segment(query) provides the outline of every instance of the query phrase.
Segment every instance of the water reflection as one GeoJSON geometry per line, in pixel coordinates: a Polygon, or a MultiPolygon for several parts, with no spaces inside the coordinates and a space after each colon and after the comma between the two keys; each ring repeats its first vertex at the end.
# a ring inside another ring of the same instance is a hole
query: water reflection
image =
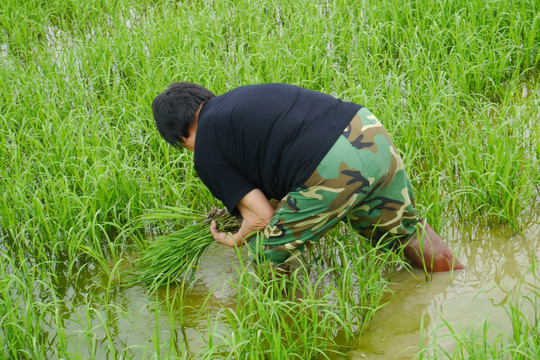
{"type": "Polygon", "coordinates": [[[466,270],[453,273],[435,274],[431,282],[425,282],[422,272],[416,271],[412,274],[402,270],[391,279],[396,283],[392,288],[395,292],[391,302],[377,314],[372,328],[361,338],[356,350],[350,352],[350,359],[411,359],[415,355],[420,344],[420,332],[424,328],[424,344],[436,334],[437,344],[451,351],[452,341],[443,337],[450,332],[444,324],[443,319],[452,325],[455,331],[468,332],[487,317],[494,327],[504,332],[511,333],[511,325],[502,306],[510,300],[510,295],[518,286],[523,276],[527,279],[532,278],[532,274],[526,274],[530,268],[532,256],[540,260],[540,219],[529,221],[524,232],[518,235],[512,234],[511,230],[503,226],[491,228],[462,228],[455,224],[446,237],[452,248],[457,250],[458,257],[466,266],[466,270]]]}
{"type": "MultiPolygon", "coordinates": [[[[62,334],[57,334],[58,328],[53,317],[46,319],[50,327],[44,327],[42,341],[53,349],[63,336],[68,339],[67,347],[75,353],[91,357],[95,354],[112,357],[112,355],[138,358],[157,350],[195,354],[206,346],[209,332],[216,332],[216,323],[210,323],[224,307],[235,308],[236,293],[228,281],[236,279],[237,256],[234,250],[217,245],[211,247],[201,261],[196,286],[183,297],[173,289],[161,289],[156,295],[149,295],[145,288],[113,286],[106,290],[107,279],[102,278],[100,271],[82,258],[71,263],[61,260],[49,263],[52,289],[34,288],[35,298],[46,304],[53,300],[52,295],[60,300],[55,311],[63,325],[62,334]]],[[[450,349],[453,344],[442,338],[448,331],[442,319],[464,332],[488,316],[491,323],[502,331],[511,330],[505,311],[501,306],[510,300],[510,294],[530,267],[532,255],[540,259],[540,218],[528,223],[523,234],[515,235],[507,227],[483,228],[467,228],[454,224],[445,234],[451,247],[466,266],[466,270],[453,273],[435,274],[428,283],[421,271],[408,272],[403,270],[392,276],[394,294],[385,298],[390,302],[378,312],[369,331],[360,338],[355,349],[348,354],[350,359],[411,359],[417,352],[420,341],[420,333],[424,328],[424,341],[428,342],[437,334],[437,343],[450,349]]]]}
{"type": "MultiPolygon", "coordinates": [[[[107,283],[107,279],[96,280],[99,276],[81,273],[88,270],[87,266],[80,269],[77,283],[64,276],[70,272],[59,269],[59,280],[55,291],[63,301],[62,317],[64,321],[65,332],[70,338],[69,349],[82,356],[96,354],[114,358],[112,353],[130,358],[141,358],[159,349],[166,354],[196,353],[204,347],[208,332],[216,329],[209,329],[207,318],[213,319],[223,307],[234,307],[235,294],[228,281],[236,276],[235,263],[237,256],[233,250],[216,245],[209,248],[207,254],[201,260],[194,287],[190,291],[182,293],[173,287],[167,289],[163,286],[157,294],[148,294],[147,289],[140,287],[131,287],[113,286],[107,290],[103,285],[107,283]]],[[[50,335],[49,344],[59,343],[52,325],[50,329],[45,329],[50,335]]]]}

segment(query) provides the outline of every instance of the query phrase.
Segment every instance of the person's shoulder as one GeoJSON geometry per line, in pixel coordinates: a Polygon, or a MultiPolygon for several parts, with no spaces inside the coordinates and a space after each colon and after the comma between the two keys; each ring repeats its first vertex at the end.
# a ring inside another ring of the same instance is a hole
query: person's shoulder
{"type": "Polygon", "coordinates": [[[262,83],[258,84],[253,84],[243,85],[233,89],[223,95],[228,94],[240,92],[246,92],[275,90],[299,90],[304,88],[295,85],[284,83],[262,83]]]}
{"type": "Polygon", "coordinates": [[[262,100],[266,103],[287,102],[287,100],[295,99],[300,93],[309,91],[308,89],[293,85],[281,83],[264,83],[262,84],[255,84],[243,85],[233,89],[215,98],[212,108],[221,111],[226,111],[232,109],[238,109],[238,107],[253,106],[259,106],[262,100]]]}

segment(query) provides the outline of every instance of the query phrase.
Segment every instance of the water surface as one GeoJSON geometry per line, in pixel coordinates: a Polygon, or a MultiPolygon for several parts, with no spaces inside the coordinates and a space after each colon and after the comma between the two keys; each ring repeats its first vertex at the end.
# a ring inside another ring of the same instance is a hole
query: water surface
{"type": "MultiPolygon", "coordinates": [[[[527,273],[533,256],[540,260],[540,218],[529,222],[521,234],[515,235],[505,226],[466,228],[456,225],[444,232],[448,244],[466,266],[466,270],[452,273],[435,274],[428,282],[420,269],[411,273],[403,269],[391,277],[393,294],[386,297],[389,303],[377,313],[371,327],[359,340],[354,349],[348,352],[349,359],[411,359],[417,352],[422,338],[426,345],[436,336],[438,345],[451,350],[453,342],[443,337],[450,331],[444,326],[443,319],[452,325],[455,331],[467,332],[487,317],[493,326],[509,334],[512,329],[502,306],[512,300],[512,294],[525,275],[526,281],[532,281],[532,275],[527,273]]],[[[67,280],[63,291],[66,308],[63,314],[67,334],[71,334],[69,347],[77,353],[95,353],[110,356],[112,350],[133,358],[148,357],[159,346],[166,350],[172,342],[180,352],[185,351],[195,354],[206,346],[209,322],[225,307],[235,308],[236,293],[228,282],[236,279],[237,255],[233,249],[215,244],[211,246],[201,261],[196,285],[183,300],[170,296],[176,301],[174,314],[168,316],[159,303],[168,298],[164,291],[150,296],[143,287],[116,288],[110,293],[108,303],[99,292],[98,281],[89,277],[76,288],[67,280]],[[89,344],[84,335],[87,330],[93,332],[96,345],[89,344]],[[171,317],[176,323],[171,332],[171,317]]]]}
{"type": "Polygon", "coordinates": [[[449,332],[442,319],[448,322],[456,332],[467,333],[478,328],[486,318],[493,327],[511,335],[511,325],[503,306],[511,301],[523,277],[529,282],[534,281],[532,274],[527,272],[530,268],[532,255],[540,261],[540,221],[537,219],[528,223],[523,233],[515,236],[507,227],[500,226],[492,228],[453,228],[447,237],[448,243],[466,266],[466,270],[452,273],[435,274],[430,282],[426,282],[424,274],[420,271],[416,271],[412,274],[406,271],[399,272],[392,278],[394,294],[390,303],[377,313],[373,325],[369,331],[362,336],[356,350],[349,352],[351,359],[411,359],[418,350],[423,321],[424,344],[435,336],[439,345],[451,351],[454,342],[446,336],[449,332]]]}

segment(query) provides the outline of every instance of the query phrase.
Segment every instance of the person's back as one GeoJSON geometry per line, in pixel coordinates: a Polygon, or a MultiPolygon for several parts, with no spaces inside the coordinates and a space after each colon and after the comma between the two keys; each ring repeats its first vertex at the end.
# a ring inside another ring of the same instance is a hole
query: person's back
{"type": "Polygon", "coordinates": [[[199,114],[195,159],[196,170],[215,196],[221,199],[231,212],[242,196],[252,188],[260,188],[268,198],[280,199],[290,191],[302,185],[311,174],[361,106],[356,104],[342,101],[331,96],[299,87],[281,84],[264,84],[240,87],[220,96],[211,99],[204,104],[199,114]]]}

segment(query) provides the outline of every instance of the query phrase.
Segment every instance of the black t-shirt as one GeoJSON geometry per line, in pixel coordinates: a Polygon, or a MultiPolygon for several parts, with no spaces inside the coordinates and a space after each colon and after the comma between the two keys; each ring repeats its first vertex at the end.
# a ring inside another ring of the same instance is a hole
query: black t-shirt
{"type": "Polygon", "coordinates": [[[320,162],[361,107],[357,104],[346,102],[325,94],[290,85],[280,84],[264,84],[243,86],[211,99],[204,104],[199,114],[194,153],[195,168],[201,179],[215,197],[222,201],[230,212],[236,214],[238,202],[253,189],[259,188],[267,198],[281,199],[290,191],[302,186],[314,171],[320,162]]]}

